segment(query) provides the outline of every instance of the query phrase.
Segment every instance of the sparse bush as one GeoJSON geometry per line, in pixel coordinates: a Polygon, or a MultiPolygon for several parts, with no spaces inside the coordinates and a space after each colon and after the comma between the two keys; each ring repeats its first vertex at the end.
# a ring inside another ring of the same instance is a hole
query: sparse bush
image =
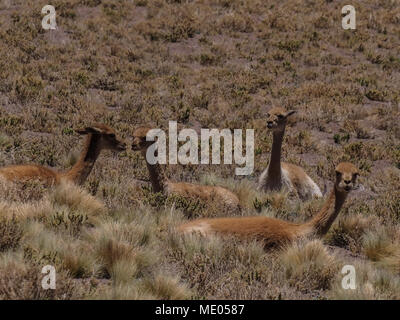
{"type": "Polygon", "coordinates": [[[40,268],[32,265],[25,265],[18,268],[3,268],[0,273],[0,300],[36,300],[40,299],[47,300],[67,300],[82,299],[87,294],[94,290],[89,284],[75,282],[64,272],[57,272],[57,284],[55,290],[43,290],[41,284],[43,275],[40,268]]]}
{"type": "Polygon", "coordinates": [[[373,90],[369,90],[366,94],[366,97],[370,99],[370,100],[377,101],[385,101],[386,93],[375,89],[371,89],[373,90]]]}
{"type": "Polygon", "coordinates": [[[329,244],[345,248],[355,253],[359,253],[362,248],[362,238],[365,233],[368,229],[372,228],[372,219],[365,218],[360,215],[353,216],[348,216],[341,218],[337,224],[331,228],[327,236],[329,244]]]}
{"type": "Polygon", "coordinates": [[[0,252],[2,252],[10,249],[14,249],[18,247],[23,234],[22,230],[16,219],[13,217],[12,219],[0,218],[0,252]]]}
{"type": "Polygon", "coordinates": [[[399,251],[399,243],[396,243],[394,239],[390,235],[389,231],[381,227],[379,230],[379,232],[375,231],[368,232],[363,238],[363,249],[365,254],[370,260],[378,262],[379,261],[386,257],[395,256],[399,251]]]}
{"type": "Polygon", "coordinates": [[[178,279],[169,277],[165,277],[164,275],[157,275],[156,277],[151,279],[149,278],[146,279],[144,286],[147,290],[153,294],[155,298],[159,299],[168,300],[176,300],[189,299],[191,295],[190,291],[183,285],[179,283],[178,279]]]}

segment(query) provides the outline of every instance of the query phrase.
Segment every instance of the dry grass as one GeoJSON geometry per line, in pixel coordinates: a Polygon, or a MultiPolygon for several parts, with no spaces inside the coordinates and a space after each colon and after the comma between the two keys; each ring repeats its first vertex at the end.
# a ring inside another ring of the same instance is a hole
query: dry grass
{"type": "Polygon", "coordinates": [[[316,240],[303,244],[295,244],[284,251],[281,256],[282,265],[285,270],[286,276],[290,284],[294,286],[299,290],[303,292],[307,292],[313,290],[326,290],[330,288],[332,280],[339,271],[338,264],[334,256],[330,255],[322,242],[318,240],[316,240]]]}
{"type": "Polygon", "coordinates": [[[393,273],[381,269],[377,269],[367,263],[364,262],[360,263],[355,263],[354,265],[356,272],[356,290],[346,290],[342,288],[341,283],[342,277],[339,278],[333,283],[332,288],[328,294],[328,298],[335,299],[362,300],[391,299],[398,300],[399,296],[400,282],[398,277],[393,277],[393,273]]]}
{"type": "Polygon", "coordinates": [[[70,298],[143,299],[399,299],[400,260],[400,155],[399,102],[400,60],[399,5],[397,1],[367,0],[357,6],[357,31],[341,30],[340,2],[320,0],[308,1],[163,1],[159,0],[127,1],[54,0],[58,30],[45,32],[41,27],[41,10],[46,1],[12,0],[0,5],[0,165],[36,163],[62,170],[69,168],[76,161],[82,139],[72,130],[98,121],[111,125],[125,138],[129,138],[135,126],[148,123],[166,130],[169,120],[177,120],[180,126],[191,128],[255,128],[255,172],[249,177],[233,177],[234,165],[172,165],[165,169],[170,180],[194,182],[225,186],[238,194],[243,210],[235,214],[220,206],[153,193],[137,185],[134,179],[149,179],[142,156],[131,152],[107,153],[100,157],[82,190],[65,184],[49,191],[37,182],[11,185],[0,180],[0,299],[66,299],[70,298]],[[264,252],[258,243],[241,243],[234,239],[180,237],[173,228],[181,222],[197,217],[257,214],[301,222],[316,214],[322,203],[321,199],[302,203],[286,193],[265,194],[255,191],[256,179],[268,164],[272,138],[261,115],[274,104],[298,111],[286,130],[282,156],[285,161],[303,166],[323,190],[330,190],[334,165],[343,160],[355,163],[361,169],[360,188],[349,197],[337,221],[324,241],[297,244],[278,252],[264,252]],[[59,275],[56,292],[40,290],[40,266],[54,264],[59,275]],[[357,290],[341,289],[341,265],[354,264],[357,275],[357,290]]]}

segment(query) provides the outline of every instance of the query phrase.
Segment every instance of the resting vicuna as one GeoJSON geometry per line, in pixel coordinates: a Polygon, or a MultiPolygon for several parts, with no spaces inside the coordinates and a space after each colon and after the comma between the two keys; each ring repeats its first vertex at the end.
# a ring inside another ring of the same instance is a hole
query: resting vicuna
{"type": "Polygon", "coordinates": [[[264,170],[259,179],[258,185],[258,189],[264,191],[279,191],[284,187],[291,191],[295,191],[301,199],[306,200],[315,197],[322,197],[322,194],[319,188],[316,184],[304,171],[301,167],[292,164],[281,162],[281,149],[287,121],[287,118],[296,111],[287,111],[281,108],[272,108],[267,114],[267,127],[272,130],[273,136],[273,140],[269,166],[264,170]]]}
{"type": "Polygon", "coordinates": [[[138,127],[133,134],[133,139],[132,150],[141,152],[145,159],[149,173],[152,186],[154,192],[160,192],[168,194],[178,194],[185,197],[199,198],[205,201],[215,200],[216,201],[222,201],[223,204],[234,210],[240,210],[239,199],[234,193],[225,188],[217,186],[210,186],[179,182],[178,183],[169,181],[164,175],[159,165],[160,164],[150,164],[147,160],[146,153],[148,147],[154,143],[153,141],[146,141],[146,135],[151,128],[147,127],[138,127]]]}
{"type": "Polygon", "coordinates": [[[39,180],[43,182],[47,185],[59,184],[62,179],[68,180],[81,186],[85,181],[90,173],[102,149],[109,149],[117,151],[122,151],[126,150],[126,144],[117,138],[115,130],[104,124],[97,124],[80,130],[76,130],[76,132],[83,135],[87,135],[84,147],[82,151],[79,159],[73,167],[68,172],[57,172],[49,168],[38,165],[14,165],[0,168],[0,176],[10,181],[21,182],[32,180],[39,180]]]}
{"type": "Polygon", "coordinates": [[[308,222],[301,224],[293,223],[273,218],[256,216],[252,217],[225,218],[205,219],[199,219],[179,226],[178,230],[185,233],[198,232],[204,235],[216,234],[231,235],[246,239],[254,239],[263,241],[266,247],[274,247],[289,243],[298,239],[302,238],[321,237],[325,235],[336,218],[350,191],[355,188],[358,174],[358,169],[351,163],[344,162],[339,164],[336,168],[336,180],[332,191],[321,210],[312,218],[308,222]]]}

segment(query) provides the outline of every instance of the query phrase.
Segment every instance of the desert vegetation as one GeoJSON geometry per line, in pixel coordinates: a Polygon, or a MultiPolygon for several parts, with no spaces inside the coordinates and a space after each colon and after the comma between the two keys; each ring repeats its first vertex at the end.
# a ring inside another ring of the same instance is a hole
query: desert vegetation
{"type": "Polygon", "coordinates": [[[341,29],[341,9],[347,2],[325,0],[291,1],[231,0],[172,1],[152,0],[51,0],[57,12],[57,30],[43,30],[41,10],[49,1],[12,0],[0,2],[0,167],[33,163],[66,173],[78,160],[83,139],[73,130],[101,122],[115,129],[122,139],[130,141],[135,127],[145,124],[166,130],[169,120],[176,120],[182,127],[195,128],[255,128],[255,171],[249,176],[235,177],[233,165],[170,165],[164,172],[169,179],[227,188],[238,196],[242,210],[237,212],[202,201],[152,191],[148,184],[138,185],[137,180],[149,180],[146,163],[140,153],[127,150],[116,153],[105,150],[81,187],[65,182],[49,190],[36,181],[10,184],[0,180],[0,299],[400,299],[400,128],[398,124],[400,97],[400,6],[397,0],[370,0],[354,3],[357,14],[357,30],[341,29]],[[300,202],[282,190],[270,193],[257,190],[257,179],[268,165],[273,140],[266,123],[265,114],[273,105],[297,112],[288,118],[282,149],[282,161],[303,167],[325,196],[333,188],[334,167],[345,160],[359,168],[359,188],[349,194],[340,214],[324,238],[310,241],[297,241],[279,250],[266,251],[258,240],[241,241],[235,238],[203,237],[197,234],[180,235],[176,227],[195,218],[259,215],[299,223],[310,220],[323,205],[323,197],[300,202]],[[43,290],[40,285],[43,265],[53,265],[57,271],[57,290],[43,290]],[[354,265],[356,272],[357,289],[348,291],[341,287],[343,265],[354,265]]]}

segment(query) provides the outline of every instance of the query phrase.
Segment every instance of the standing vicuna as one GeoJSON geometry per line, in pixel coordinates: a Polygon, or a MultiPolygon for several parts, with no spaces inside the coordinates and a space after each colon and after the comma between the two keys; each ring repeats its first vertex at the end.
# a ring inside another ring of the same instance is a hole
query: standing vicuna
{"type": "Polygon", "coordinates": [[[336,180],[332,191],[321,210],[312,218],[308,221],[302,224],[293,223],[273,218],[257,216],[249,217],[228,218],[200,219],[189,222],[178,227],[178,230],[184,233],[197,232],[204,235],[216,234],[227,235],[231,235],[246,239],[254,239],[263,241],[266,248],[273,247],[278,247],[302,238],[323,237],[328,231],[338,214],[349,192],[356,187],[356,180],[359,173],[357,168],[351,163],[344,162],[339,164],[336,168],[336,180]]]}
{"type": "Polygon", "coordinates": [[[146,141],[146,135],[151,128],[147,127],[138,127],[133,134],[133,139],[132,150],[141,152],[145,159],[149,173],[152,186],[154,192],[160,192],[168,194],[177,194],[184,197],[197,198],[207,201],[213,200],[221,202],[229,208],[233,210],[240,210],[239,198],[232,192],[225,188],[217,186],[209,186],[189,183],[181,182],[172,182],[165,176],[160,167],[159,164],[150,164],[147,160],[146,153],[148,147],[154,143],[153,141],[146,141]]]}
{"type": "Polygon", "coordinates": [[[281,108],[272,108],[267,114],[267,127],[272,130],[273,138],[272,148],[269,165],[260,176],[258,184],[258,189],[264,191],[279,191],[284,187],[291,191],[295,191],[302,200],[306,200],[315,197],[322,197],[322,193],[317,185],[304,171],[301,167],[292,164],[281,162],[281,148],[287,122],[287,118],[296,111],[287,111],[281,108]]]}
{"type": "Polygon", "coordinates": [[[104,124],[98,124],[79,130],[75,131],[82,135],[87,135],[84,147],[82,151],[79,159],[73,167],[68,172],[58,172],[46,167],[38,165],[14,165],[0,168],[0,176],[10,181],[21,182],[33,180],[40,180],[49,186],[58,184],[64,179],[79,185],[84,183],[91,171],[100,153],[103,149],[109,149],[120,152],[126,150],[126,144],[117,137],[115,130],[104,124]]]}

